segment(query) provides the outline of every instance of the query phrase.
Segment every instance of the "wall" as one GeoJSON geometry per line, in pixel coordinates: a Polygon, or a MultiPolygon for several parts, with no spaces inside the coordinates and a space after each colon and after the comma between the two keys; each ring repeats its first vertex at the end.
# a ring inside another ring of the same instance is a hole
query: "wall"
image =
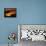
{"type": "MultiPolygon", "coordinates": [[[[1,0],[0,3],[0,44],[7,44],[8,42],[7,35],[8,37],[9,32],[12,32],[10,31],[15,32],[16,32],[17,35],[18,30],[17,29],[17,25],[20,24],[46,24],[46,0],[1,0]],[[17,17],[15,18],[5,18],[3,17],[4,13],[4,8],[9,8],[10,7],[16,7],[17,9],[17,17]]],[[[17,40],[16,38],[16,42],[17,44],[17,40]]]]}

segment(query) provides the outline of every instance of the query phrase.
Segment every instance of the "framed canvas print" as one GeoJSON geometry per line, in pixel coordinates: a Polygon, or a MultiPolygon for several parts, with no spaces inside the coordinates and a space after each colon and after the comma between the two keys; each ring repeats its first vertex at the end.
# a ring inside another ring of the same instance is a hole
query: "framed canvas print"
{"type": "Polygon", "coordinates": [[[4,17],[16,17],[16,8],[4,8],[4,17]]]}
{"type": "Polygon", "coordinates": [[[19,31],[18,34],[20,31],[20,38],[19,38],[21,42],[21,40],[25,40],[38,41],[46,41],[46,25],[42,24],[44,25],[38,25],[34,24],[36,25],[31,24],[33,25],[29,24],[25,24],[21,25],[22,24],[18,25],[18,29],[19,31]],[[19,28],[20,28],[21,29],[19,29],[19,28]]]}

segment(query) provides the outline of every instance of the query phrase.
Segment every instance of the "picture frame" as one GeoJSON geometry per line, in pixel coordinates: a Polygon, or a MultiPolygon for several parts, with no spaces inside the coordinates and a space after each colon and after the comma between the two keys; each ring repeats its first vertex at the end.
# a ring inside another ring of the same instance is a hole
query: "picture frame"
{"type": "Polygon", "coordinates": [[[17,13],[16,14],[17,10],[16,8],[4,8],[4,17],[16,17],[17,13]]]}

